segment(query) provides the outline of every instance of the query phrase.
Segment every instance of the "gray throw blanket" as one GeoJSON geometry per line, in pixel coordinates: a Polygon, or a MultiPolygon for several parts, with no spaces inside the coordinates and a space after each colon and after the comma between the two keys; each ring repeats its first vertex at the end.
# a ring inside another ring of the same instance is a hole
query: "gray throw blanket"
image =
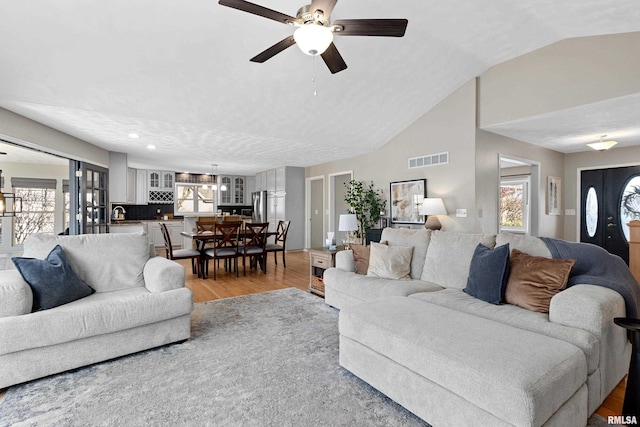
{"type": "Polygon", "coordinates": [[[611,254],[601,247],[592,244],[571,242],[550,238],[542,237],[553,257],[559,259],[572,259],[577,260],[571,271],[567,287],[577,284],[588,284],[604,286],[617,292],[625,299],[626,317],[637,318],[640,311],[640,286],[630,271],[623,259],[618,256],[611,254]]]}

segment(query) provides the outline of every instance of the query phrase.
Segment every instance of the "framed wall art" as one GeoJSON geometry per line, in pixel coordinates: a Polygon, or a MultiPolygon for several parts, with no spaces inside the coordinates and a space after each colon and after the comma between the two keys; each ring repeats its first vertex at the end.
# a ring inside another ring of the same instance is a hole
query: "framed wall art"
{"type": "Polygon", "coordinates": [[[419,214],[419,208],[423,200],[426,196],[426,179],[420,179],[416,180],[390,182],[390,198],[391,220],[391,224],[424,224],[424,217],[419,214]]]}
{"type": "Polygon", "coordinates": [[[561,203],[561,177],[547,176],[547,215],[560,215],[561,203]]]}

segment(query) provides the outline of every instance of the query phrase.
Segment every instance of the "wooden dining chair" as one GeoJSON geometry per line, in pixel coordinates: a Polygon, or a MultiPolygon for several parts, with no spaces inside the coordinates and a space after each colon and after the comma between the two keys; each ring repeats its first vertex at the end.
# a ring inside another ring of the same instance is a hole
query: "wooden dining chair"
{"type": "Polygon", "coordinates": [[[209,267],[209,260],[213,259],[213,277],[216,281],[216,277],[218,262],[221,259],[225,261],[225,268],[230,269],[232,261],[237,277],[238,275],[238,265],[237,258],[239,254],[238,249],[238,236],[241,222],[229,222],[225,223],[215,223],[214,230],[215,238],[213,247],[204,251],[207,260],[204,273],[203,278],[207,278],[209,267]]]}
{"type": "Polygon", "coordinates": [[[188,248],[182,249],[173,249],[173,247],[168,229],[167,228],[166,224],[161,222],[160,225],[164,240],[166,254],[166,258],[172,260],[187,259],[191,259],[192,269],[192,274],[198,274],[199,270],[200,262],[199,263],[200,256],[200,252],[197,250],[188,248]]]}
{"type": "Polygon", "coordinates": [[[282,252],[282,256],[283,266],[286,268],[285,250],[286,246],[286,240],[288,231],[291,221],[285,220],[280,220],[278,224],[274,243],[267,243],[266,248],[266,252],[273,252],[275,264],[277,265],[277,252],[282,252]]]}
{"type": "Polygon", "coordinates": [[[240,215],[226,215],[222,216],[222,221],[225,222],[241,222],[242,220],[242,216],[240,215]]]}
{"type": "Polygon", "coordinates": [[[249,257],[250,267],[260,265],[261,271],[266,274],[266,243],[268,228],[268,222],[266,223],[246,223],[244,227],[243,238],[243,243],[241,249],[243,260],[243,273],[246,277],[246,261],[249,257]]]}

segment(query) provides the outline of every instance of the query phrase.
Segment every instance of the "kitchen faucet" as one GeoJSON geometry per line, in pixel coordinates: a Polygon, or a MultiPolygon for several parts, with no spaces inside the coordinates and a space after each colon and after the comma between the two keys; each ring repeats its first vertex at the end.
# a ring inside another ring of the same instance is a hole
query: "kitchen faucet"
{"type": "Polygon", "coordinates": [[[121,206],[119,205],[113,208],[112,217],[114,219],[124,219],[124,215],[126,212],[126,210],[121,206]]]}

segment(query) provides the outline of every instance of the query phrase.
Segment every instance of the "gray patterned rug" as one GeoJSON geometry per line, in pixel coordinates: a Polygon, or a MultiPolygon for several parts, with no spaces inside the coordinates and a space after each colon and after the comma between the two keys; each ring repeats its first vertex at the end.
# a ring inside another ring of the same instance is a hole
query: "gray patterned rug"
{"type": "Polygon", "coordinates": [[[198,304],[192,315],[192,338],[186,342],[144,352],[24,384],[10,388],[0,406],[0,426],[324,426],[425,426],[425,423],[338,365],[337,311],[325,305],[320,299],[300,290],[292,288],[198,304]]]}

